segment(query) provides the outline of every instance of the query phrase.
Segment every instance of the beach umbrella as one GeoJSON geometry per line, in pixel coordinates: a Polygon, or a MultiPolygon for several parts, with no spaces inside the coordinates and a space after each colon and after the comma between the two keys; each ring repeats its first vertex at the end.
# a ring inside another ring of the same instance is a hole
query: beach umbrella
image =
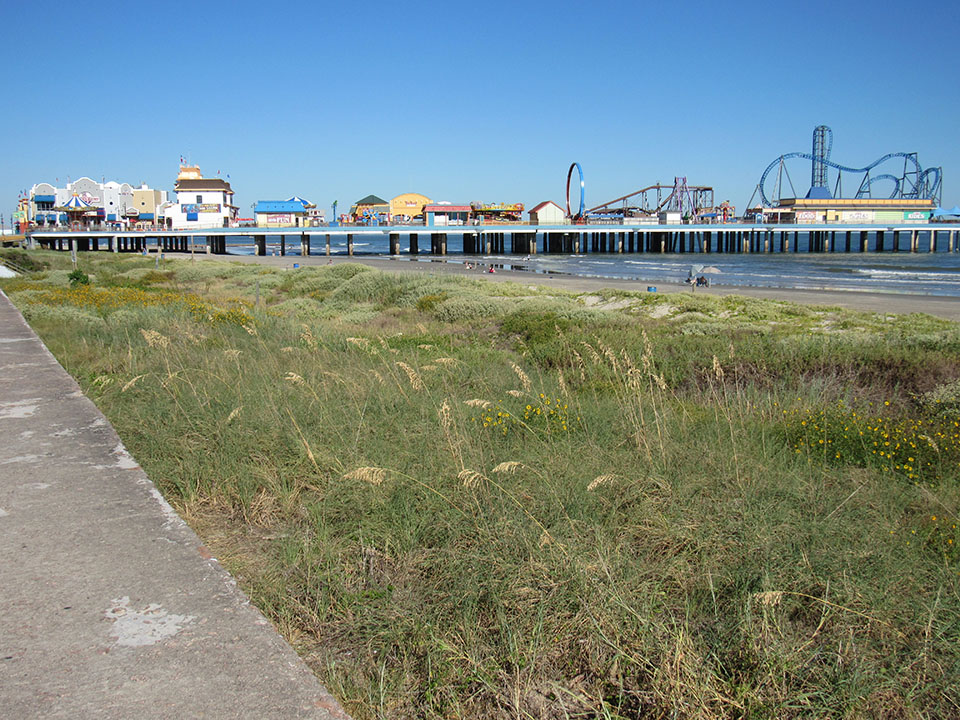
{"type": "Polygon", "coordinates": [[[701,268],[700,272],[706,274],[711,273],[720,274],[721,270],[715,266],[711,265],[707,266],[701,268]]]}

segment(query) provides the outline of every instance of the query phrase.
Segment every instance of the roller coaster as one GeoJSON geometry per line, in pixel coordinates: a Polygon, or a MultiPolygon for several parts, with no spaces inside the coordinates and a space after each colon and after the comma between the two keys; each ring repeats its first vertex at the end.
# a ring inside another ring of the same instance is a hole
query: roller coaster
{"type": "Polygon", "coordinates": [[[688,185],[686,177],[676,177],[673,185],[655,184],[597,206],[587,211],[587,216],[618,217],[624,218],[657,215],[661,212],[678,212],[689,221],[696,222],[701,215],[714,209],[714,192],[712,187],[688,185]]]}
{"type": "Polygon", "coordinates": [[[625,218],[656,215],[664,211],[680,212],[684,217],[694,221],[703,214],[715,209],[713,187],[688,185],[685,177],[676,177],[673,185],[652,185],[586,210],[585,203],[583,171],[579,163],[573,162],[568,171],[566,190],[566,215],[576,224],[586,223],[588,219],[602,219],[625,218]],[[574,169],[578,172],[580,189],[579,208],[576,213],[572,212],[570,193],[574,169]]]}
{"type": "Polygon", "coordinates": [[[751,206],[758,193],[763,207],[772,207],[786,198],[798,197],[787,169],[786,160],[803,159],[811,161],[811,186],[805,197],[816,199],[842,198],[844,174],[858,176],[855,199],[874,198],[874,185],[878,183],[892,183],[892,189],[887,197],[891,199],[930,199],[940,206],[942,191],[942,167],[921,168],[916,153],[895,152],[886,154],[863,168],[848,167],[832,161],[833,131],[826,124],[814,128],[812,153],[794,152],[782,155],[771,163],[764,171],[748,205],[751,206]],[[874,174],[875,169],[885,164],[890,168],[902,160],[902,169],[897,176],[890,171],[874,174]],[[830,168],[836,171],[836,179],[832,192],[829,186],[830,168]],[[768,195],[766,182],[773,177],[773,187],[768,195]],[[790,193],[784,193],[788,184],[790,193]]]}

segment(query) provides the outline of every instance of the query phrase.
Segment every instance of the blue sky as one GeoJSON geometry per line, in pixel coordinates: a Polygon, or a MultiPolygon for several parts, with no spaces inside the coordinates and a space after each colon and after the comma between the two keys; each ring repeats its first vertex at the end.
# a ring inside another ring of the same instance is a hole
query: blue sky
{"type": "MultiPolygon", "coordinates": [[[[878,2],[688,2],[652,5],[635,2],[567,2],[405,3],[371,1],[360,4],[230,2],[226,3],[16,3],[4,0],[0,16],[5,31],[0,53],[6,111],[0,114],[0,209],[8,220],[19,192],[37,182],[91,176],[172,189],[180,156],[186,156],[208,175],[229,174],[243,217],[257,199],[281,199],[297,194],[327,208],[337,199],[341,210],[371,192],[387,199],[402,192],[421,192],[438,201],[563,202],[567,167],[578,160],[584,168],[588,207],[680,174],[744,209],[764,168],[784,152],[809,151],[814,126],[825,123],[834,129],[833,160],[845,165],[864,166],[889,151],[917,151],[921,165],[944,167],[944,205],[960,204],[960,166],[957,32],[960,27],[960,3],[937,0],[921,4],[878,2]]],[[[801,193],[809,186],[809,165],[801,161],[789,170],[801,193]]]]}

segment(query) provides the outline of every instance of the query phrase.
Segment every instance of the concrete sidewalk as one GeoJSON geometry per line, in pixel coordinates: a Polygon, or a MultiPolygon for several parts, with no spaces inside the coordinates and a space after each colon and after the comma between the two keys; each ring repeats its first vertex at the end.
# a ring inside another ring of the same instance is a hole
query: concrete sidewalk
{"type": "Polygon", "coordinates": [[[113,428],[51,355],[6,297],[0,292],[0,716],[8,718],[344,718],[348,717],[294,652],[248,600],[167,503],[121,443],[113,428]]]}

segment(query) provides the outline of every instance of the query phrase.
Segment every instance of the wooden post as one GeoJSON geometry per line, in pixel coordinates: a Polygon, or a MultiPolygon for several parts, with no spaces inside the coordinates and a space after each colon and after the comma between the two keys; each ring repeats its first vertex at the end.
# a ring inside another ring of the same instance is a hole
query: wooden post
{"type": "Polygon", "coordinates": [[[930,234],[930,242],[928,252],[932,253],[936,252],[937,242],[937,230],[932,228],[931,227],[930,234]]]}
{"type": "Polygon", "coordinates": [[[280,239],[280,255],[285,257],[286,253],[286,249],[285,234],[281,234],[280,239]]]}
{"type": "Polygon", "coordinates": [[[399,233],[389,233],[389,255],[399,255],[399,233]]]}
{"type": "Polygon", "coordinates": [[[310,256],[310,236],[305,233],[301,233],[301,256],[306,257],[310,256]]]}
{"type": "Polygon", "coordinates": [[[347,233],[347,240],[348,256],[353,256],[354,252],[354,238],[352,233],[347,233]]]}
{"type": "Polygon", "coordinates": [[[329,233],[325,235],[325,242],[326,256],[330,257],[331,253],[331,236],[329,233]]]}
{"type": "Polygon", "coordinates": [[[411,233],[409,236],[409,251],[411,255],[419,255],[418,240],[418,233],[411,233]]]}

